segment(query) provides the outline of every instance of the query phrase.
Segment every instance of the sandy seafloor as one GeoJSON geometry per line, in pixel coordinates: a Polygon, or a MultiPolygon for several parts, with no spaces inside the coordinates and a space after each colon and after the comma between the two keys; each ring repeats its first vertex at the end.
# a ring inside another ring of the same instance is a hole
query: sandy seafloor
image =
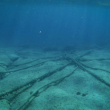
{"type": "Polygon", "coordinates": [[[0,85],[0,110],[110,110],[110,50],[106,49],[93,49],[83,50],[85,49],[77,50],[73,50],[64,52],[60,51],[43,51],[42,49],[28,48],[4,47],[6,48],[0,47],[0,78],[1,76],[0,85]]]}

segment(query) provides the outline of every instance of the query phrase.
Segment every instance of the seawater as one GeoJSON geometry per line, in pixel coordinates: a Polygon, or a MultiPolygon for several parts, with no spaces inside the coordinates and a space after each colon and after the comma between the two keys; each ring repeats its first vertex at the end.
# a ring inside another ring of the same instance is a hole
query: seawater
{"type": "Polygon", "coordinates": [[[50,0],[50,1],[46,0],[41,2],[37,0],[35,1],[20,1],[22,0],[13,1],[9,0],[11,1],[1,1],[0,4],[0,44],[3,45],[24,45],[45,46],[56,46],[73,45],[78,46],[87,45],[85,46],[94,45],[107,46],[110,42],[110,11],[110,5],[108,1],[103,2],[99,0],[97,1],[86,1],[80,2],[68,0],[54,1],[50,0]]]}

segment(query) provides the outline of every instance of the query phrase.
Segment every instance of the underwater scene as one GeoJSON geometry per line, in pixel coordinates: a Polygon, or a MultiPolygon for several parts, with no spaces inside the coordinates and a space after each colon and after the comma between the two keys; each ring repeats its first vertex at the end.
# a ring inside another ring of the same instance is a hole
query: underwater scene
{"type": "Polygon", "coordinates": [[[110,110],[110,0],[0,0],[0,110],[110,110]]]}

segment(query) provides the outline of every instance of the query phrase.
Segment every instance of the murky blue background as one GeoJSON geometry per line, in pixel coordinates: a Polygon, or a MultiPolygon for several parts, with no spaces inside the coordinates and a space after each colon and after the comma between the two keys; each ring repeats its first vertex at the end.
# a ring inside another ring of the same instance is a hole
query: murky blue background
{"type": "Polygon", "coordinates": [[[0,44],[3,45],[26,45],[47,46],[53,46],[74,45],[87,45],[87,46],[96,44],[97,45],[105,46],[110,44],[110,6],[106,4],[102,5],[92,4],[79,3],[79,4],[67,2],[59,2],[51,3],[41,2],[43,3],[36,2],[32,1],[34,2],[29,3],[31,2],[24,3],[22,2],[18,3],[8,2],[0,3],[0,44]]]}

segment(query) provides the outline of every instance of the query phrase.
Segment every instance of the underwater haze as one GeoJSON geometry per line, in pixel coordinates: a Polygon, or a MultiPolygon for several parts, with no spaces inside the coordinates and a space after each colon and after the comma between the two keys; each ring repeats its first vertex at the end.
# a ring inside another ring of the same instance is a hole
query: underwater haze
{"type": "Polygon", "coordinates": [[[0,45],[17,45],[17,46],[21,45],[42,46],[60,46],[71,45],[80,46],[84,45],[88,46],[93,45],[105,46],[110,44],[110,2],[106,0],[105,1],[99,0],[86,0],[82,2],[81,0],[77,1],[78,0],[42,0],[42,2],[37,0],[30,1],[30,0],[25,1],[21,0],[15,0],[17,1],[9,0],[1,1],[0,2],[0,45]]]}
{"type": "Polygon", "coordinates": [[[0,0],[0,110],[110,110],[110,0],[0,0]]]}

